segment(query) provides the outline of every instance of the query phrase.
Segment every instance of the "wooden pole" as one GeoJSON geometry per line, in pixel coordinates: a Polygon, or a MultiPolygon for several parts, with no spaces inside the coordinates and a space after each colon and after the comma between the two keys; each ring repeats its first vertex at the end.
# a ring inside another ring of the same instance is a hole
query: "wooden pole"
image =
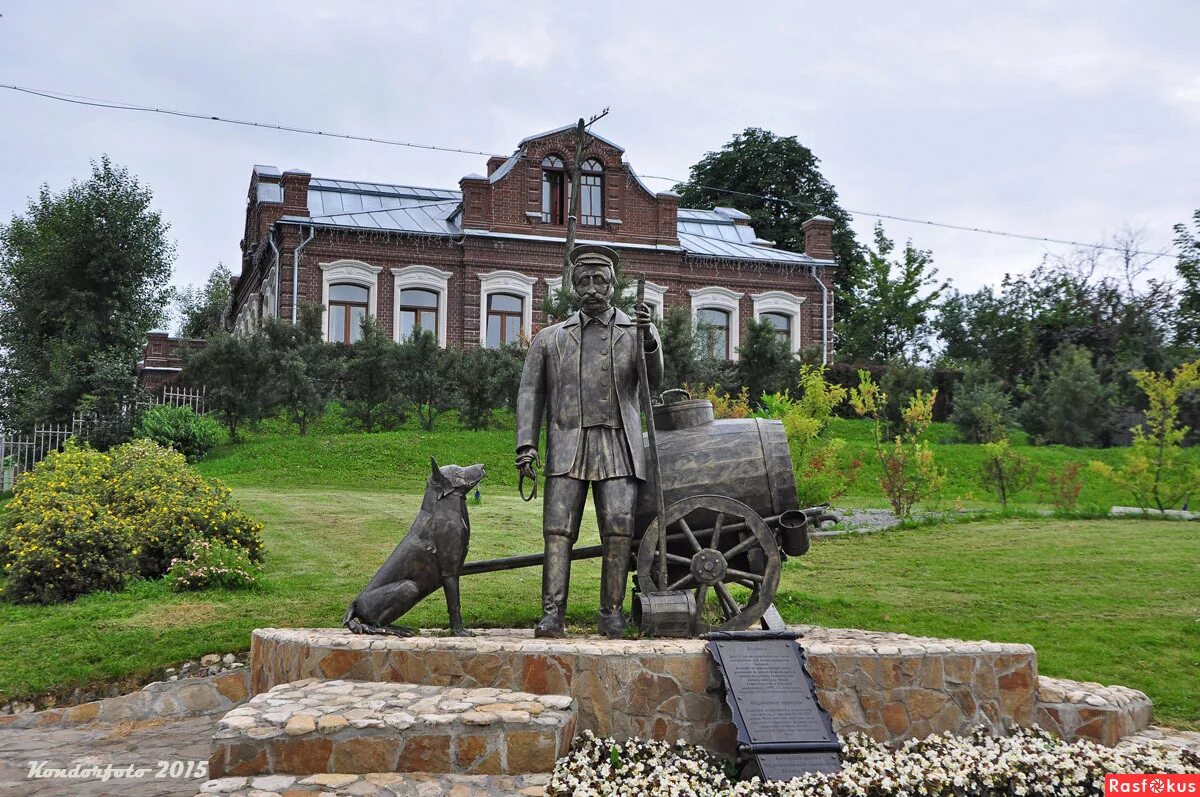
{"type": "Polygon", "coordinates": [[[570,205],[568,209],[567,232],[562,274],[563,280],[562,287],[569,290],[571,286],[571,252],[575,244],[577,223],[580,210],[580,196],[581,164],[584,148],[585,126],[585,119],[579,118],[576,129],[576,144],[574,161],[571,166],[570,181],[570,205]]]}

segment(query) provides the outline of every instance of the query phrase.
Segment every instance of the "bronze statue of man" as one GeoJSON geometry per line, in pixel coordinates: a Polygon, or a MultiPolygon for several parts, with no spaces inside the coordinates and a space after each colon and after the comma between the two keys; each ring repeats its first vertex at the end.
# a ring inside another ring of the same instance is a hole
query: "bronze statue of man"
{"type": "Polygon", "coordinates": [[[587,492],[590,484],[602,542],[602,565],[599,619],[600,632],[613,639],[622,635],[626,624],[622,614],[634,532],[634,515],[640,483],[647,477],[639,408],[637,327],[643,331],[647,376],[652,388],[661,380],[663,364],[660,342],[644,303],[635,308],[636,324],[612,304],[618,256],[610,247],[584,245],[572,249],[572,289],[582,308],[564,321],[542,329],[534,339],[525,360],[517,406],[517,469],[528,478],[534,478],[540,430],[545,415],[548,427],[543,506],[544,560],[542,592],[543,617],[536,627],[535,637],[563,637],[572,547],[577,540],[587,492]]]}

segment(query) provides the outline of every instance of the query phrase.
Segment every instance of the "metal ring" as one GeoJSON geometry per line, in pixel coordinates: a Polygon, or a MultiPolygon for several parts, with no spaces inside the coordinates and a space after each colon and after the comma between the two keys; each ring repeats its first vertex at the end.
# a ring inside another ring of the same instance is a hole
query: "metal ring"
{"type": "Polygon", "coordinates": [[[529,502],[536,498],[538,485],[536,471],[534,469],[533,485],[532,492],[527,497],[525,494],[523,485],[526,477],[524,472],[519,473],[518,491],[523,501],[529,502]]]}

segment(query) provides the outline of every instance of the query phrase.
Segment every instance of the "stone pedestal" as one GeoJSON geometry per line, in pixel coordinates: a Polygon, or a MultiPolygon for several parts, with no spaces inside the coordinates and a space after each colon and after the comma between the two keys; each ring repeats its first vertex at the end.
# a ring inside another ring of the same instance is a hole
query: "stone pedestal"
{"type": "Polygon", "coordinates": [[[463,775],[519,775],[551,772],[555,761],[569,750],[576,729],[571,697],[563,695],[537,695],[504,691],[496,688],[469,689],[403,684],[310,679],[275,687],[223,716],[214,737],[209,769],[213,777],[274,775],[355,774],[395,772],[452,773],[463,775]]]}
{"type": "MultiPolygon", "coordinates": [[[[609,640],[592,636],[538,641],[527,631],[486,631],[471,639],[425,635],[409,638],[355,636],[342,629],[258,629],[252,637],[252,690],[258,694],[276,686],[309,678],[504,689],[541,695],[570,695],[575,701],[578,729],[620,737],[635,736],[698,744],[724,756],[734,753],[736,737],[717,671],[701,640],[609,640]]],[[[837,733],[864,732],[879,740],[896,741],[942,731],[964,733],[981,724],[1000,734],[1013,725],[1033,725],[1037,684],[1036,655],[1030,645],[917,638],[905,635],[798,626],[821,703],[828,709],[837,733]]]]}

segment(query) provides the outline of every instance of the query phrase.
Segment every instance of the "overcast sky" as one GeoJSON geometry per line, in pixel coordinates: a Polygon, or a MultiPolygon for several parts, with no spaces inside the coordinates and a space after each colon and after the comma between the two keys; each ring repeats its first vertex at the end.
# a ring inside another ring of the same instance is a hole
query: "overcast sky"
{"type": "MultiPolygon", "coordinates": [[[[1200,203],[1200,4],[1192,2],[820,3],[648,2],[568,4],[352,2],[65,3],[0,1],[0,82],[159,107],[507,154],[522,137],[612,108],[596,131],[625,147],[627,160],[644,174],[686,177],[690,165],[749,125],[796,137],[817,155],[846,208],[1095,243],[1125,226],[1143,230],[1147,249],[1168,248],[1174,224],[1187,221],[1200,203]]],[[[56,189],[88,174],[88,160],[106,153],[149,185],[178,245],[175,284],[199,283],[220,260],[237,272],[248,182],[254,163],[307,170],[318,176],[456,188],[461,175],[484,171],[487,159],[71,105],[0,90],[0,218],[21,212],[43,182],[56,189]]],[[[1068,248],[888,221],[890,236],[932,250],[941,274],[965,290],[1035,266],[1044,255],[1068,248]]],[[[856,214],[855,228],[868,239],[875,219],[856,214]]]]}

